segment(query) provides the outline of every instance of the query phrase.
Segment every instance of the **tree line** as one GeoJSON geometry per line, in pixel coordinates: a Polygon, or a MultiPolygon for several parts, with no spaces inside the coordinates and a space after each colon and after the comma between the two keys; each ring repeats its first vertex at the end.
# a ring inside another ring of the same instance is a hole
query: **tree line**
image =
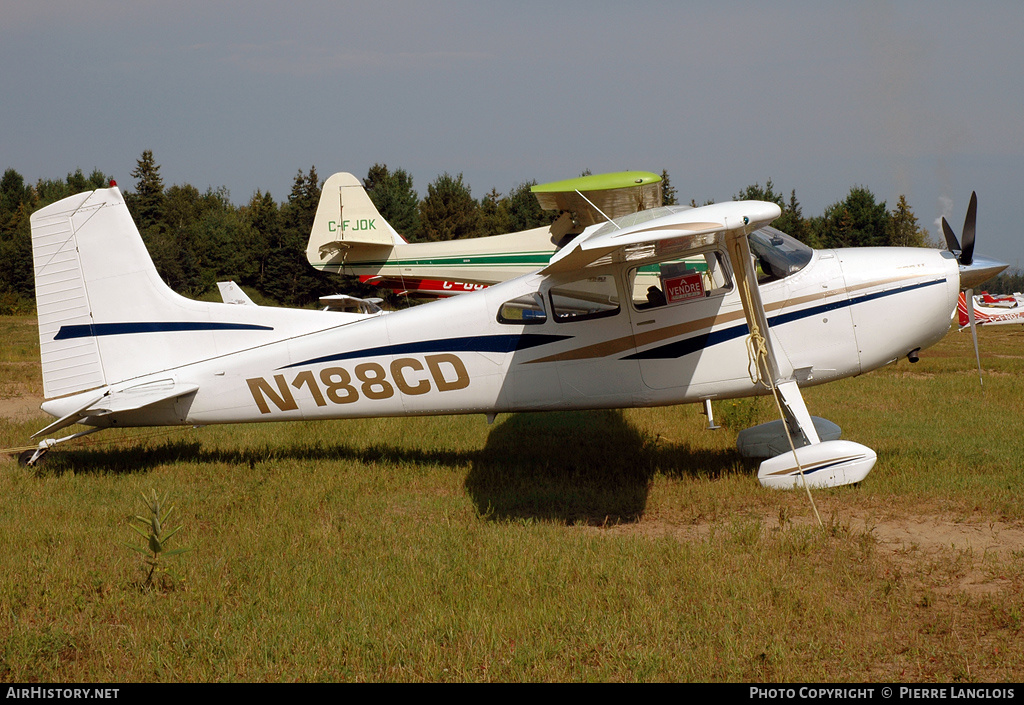
{"type": "MultiPolygon", "coordinates": [[[[355,279],[313,270],[304,254],[323,185],[314,166],[296,173],[290,194],[280,203],[268,192],[257,190],[245,205],[235,206],[226,187],[201,192],[190,184],[165,186],[152,151],[143,151],[131,173],[135,190],[124,190],[125,200],[161,276],[175,291],[192,298],[213,297],[216,281],[232,279],[250,290],[258,303],[307,307],[322,295],[345,292],[367,295],[355,279]]],[[[478,237],[548,225],[558,214],[542,211],[530,190],[535,181],[521,183],[503,194],[495,188],[477,200],[462,175],[440,174],[420,198],[407,171],[375,163],[362,182],[381,215],[411,243],[478,237]]],[[[753,199],[777,203],[784,213],[773,225],[808,244],[820,248],[887,245],[939,247],[919,223],[903,195],[891,211],[864,186],[853,187],[844,199],[829,206],[821,216],[804,217],[794,189],[786,199],[769,179],[763,187],[755,183],[736,194],[734,200],[753,199]]],[[[75,193],[108,187],[111,177],[95,168],[87,177],[80,169],[62,179],[41,179],[32,186],[15,169],[6,169],[0,183],[0,314],[29,313],[35,308],[29,217],[34,211],[75,193]]],[[[665,205],[679,204],[678,193],[665,170],[661,173],[665,205]]]]}

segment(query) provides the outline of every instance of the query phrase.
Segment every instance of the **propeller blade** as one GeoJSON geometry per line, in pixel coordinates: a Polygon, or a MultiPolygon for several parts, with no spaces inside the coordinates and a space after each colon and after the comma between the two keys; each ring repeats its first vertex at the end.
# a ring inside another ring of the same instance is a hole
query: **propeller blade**
{"type": "Polygon", "coordinates": [[[973,261],[973,254],[975,239],[975,234],[977,203],[976,193],[972,192],[962,234],[963,243],[963,247],[959,262],[964,265],[970,265],[973,261]]]}
{"type": "Polygon", "coordinates": [[[980,359],[980,354],[978,345],[977,330],[974,308],[974,290],[969,288],[966,292],[966,298],[969,323],[971,331],[978,368],[979,378],[979,382],[983,388],[983,384],[982,369],[980,359]]]}
{"type": "Polygon", "coordinates": [[[961,249],[960,244],[951,228],[945,218],[942,216],[941,223],[943,232],[948,248],[950,252],[959,252],[961,249]]]}

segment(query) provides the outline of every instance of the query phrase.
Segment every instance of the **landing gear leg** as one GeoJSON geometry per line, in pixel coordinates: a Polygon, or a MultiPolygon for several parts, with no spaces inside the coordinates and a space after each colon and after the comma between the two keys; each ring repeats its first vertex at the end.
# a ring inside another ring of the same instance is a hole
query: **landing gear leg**
{"type": "Polygon", "coordinates": [[[98,431],[102,430],[102,427],[96,427],[57,439],[45,439],[39,442],[37,448],[33,450],[27,450],[18,455],[18,463],[23,466],[32,467],[36,466],[41,463],[43,458],[52,447],[58,444],[85,436],[98,431]]]}
{"type": "Polygon", "coordinates": [[[720,426],[716,425],[714,420],[711,399],[704,399],[704,414],[708,420],[708,425],[707,430],[716,430],[720,428],[720,426]]]}

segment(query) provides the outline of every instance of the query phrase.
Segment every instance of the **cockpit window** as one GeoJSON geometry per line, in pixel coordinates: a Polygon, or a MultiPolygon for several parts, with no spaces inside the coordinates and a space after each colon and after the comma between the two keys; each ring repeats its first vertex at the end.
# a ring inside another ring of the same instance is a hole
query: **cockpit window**
{"type": "Polygon", "coordinates": [[[784,278],[801,270],[812,258],[813,250],[794,238],[772,227],[764,227],[750,234],[749,239],[750,248],[757,261],[759,284],[784,278]]]}
{"type": "Polygon", "coordinates": [[[552,316],[556,322],[562,323],[588,320],[616,315],[620,309],[619,299],[614,277],[609,275],[599,275],[570,282],[552,287],[549,291],[552,316]]]}
{"type": "Polygon", "coordinates": [[[545,323],[547,317],[542,297],[537,293],[531,293],[506,302],[499,309],[497,319],[501,324],[532,325],[545,323]]]}
{"type": "Polygon", "coordinates": [[[728,270],[723,266],[720,253],[714,250],[684,258],[645,265],[631,270],[629,277],[634,307],[640,310],[716,296],[726,293],[732,288],[728,270]]]}

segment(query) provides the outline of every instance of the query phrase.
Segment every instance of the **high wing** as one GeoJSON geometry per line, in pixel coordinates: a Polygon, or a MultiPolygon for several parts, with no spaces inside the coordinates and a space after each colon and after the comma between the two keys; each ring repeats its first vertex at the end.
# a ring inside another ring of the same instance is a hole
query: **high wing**
{"type": "Polygon", "coordinates": [[[541,274],[551,274],[581,269],[608,258],[638,259],[651,256],[673,255],[679,258],[719,245],[724,245],[732,268],[740,285],[740,295],[749,329],[760,332],[768,348],[771,382],[781,382],[780,373],[767,335],[768,323],[757,285],[756,269],[747,239],[750,233],[769,224],[782,214],[777,204],[758,201],[738,201],[687,209],[667,207],[638,212],[606,224],[593,232],[580,237],[553,257],[541,274]]]}
{"type": "Polygon", "coordinates": [[[618,219],[577,238],[553,256],[541,273],[546,274],[582,269],[618,251],[624,259],[636,259],[645,256],[645,249],[654,248],[650,255],[678,254],[679,258],[726,241],[728,236],[743,237],[757,229],[767,225],[782,213],[778,205],[757,201],[739,201],[692,208],[681,206],[668,206],[636,212],[618,219]]]}
{"type": "Polygon", "coordinates": [[[758,382],[775,394],[783,415],[792,453],[779,455],[763,462],[758,475],[763,485],[789,489],[802,482],[819,486],[830,486],[853,483],[863,479],[874,465],[876,455],[870,448],[848,441],[832,440],[822,441],[803,400],[791,366],[782,367],[774,350],[767,317],[758,286],[757,264],[747,238],[752,232],[768,225],[782,214],[778,204],[758,201],[737,201],[694,208],[664,207],[637,212],[583,234],[554,256],[540,273],[546,275],[567,274],[611,261],[636,260],[669,256],[680,259],[713,248],[724,249],[737,284],[749,335],[750,362],[758,382]],[[816,472],[812,482],[804,473],[816,472]]]}
{"type": "Polygon", "coordinates": [[[572,179],[536,185],[530,188],[542,209],[576,213],[577,222],[582,226],[588,226],[637,212],[662,206],[662,177],[651,172],[627,171],[606,174],[590,175],[572,179]]]}

